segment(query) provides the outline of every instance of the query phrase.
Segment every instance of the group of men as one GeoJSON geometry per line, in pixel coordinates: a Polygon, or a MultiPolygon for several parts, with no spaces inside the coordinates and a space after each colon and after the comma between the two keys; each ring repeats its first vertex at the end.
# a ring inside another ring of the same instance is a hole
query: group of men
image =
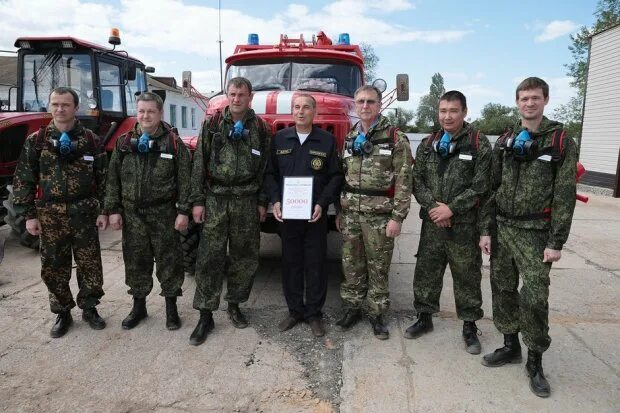
{"type": "Polygon", "coordinates": [[[146,91],[137,97],[137,122],[132,130],[118,138],[109,163],[98,137],[77,121],[78,96],[71,88],[56,88],[50,95],[51,123],[26,139],[14,181],[15,206],[21,208],[29,233],[41,236],[42,277],[49,290],[51,311],[58,315],[50,336],[62,337],[72,324],[71,309],[75,304],[69,286],[73,253],[76,262],[79,291],[76,300],[83,317],[94,330],[106,327],[96,308],[104,292],[97,228],[121,229],[126,281],[134,305],[121,327],[131,330],[147,317],[146,298],[153,288],[153,262],[166,304],[166,327],[172,331],[181,327],[176,301],[183,283],[182,252],[176,232],[186,230],[190,218],[203,225],[195,270],[196,284],[193,306],[201,315],[190,337],[190,345],[201,345],[214,328],[213,311],[219,309],[223,280],[227,279],[227,312],[234,327],[245,328],[249,324],[239,305],[248,300],[259,263],[260,221],[264,221],[271,202],[282,240],[282,285],[289,312],[277,326],[283,332],[305,320],[316,338],[325,335],[322,310],[328,289],[325,268],[329,205],[334,205],[336,226],[343,236],[341,296],[344,310],[335,325],[346,331],[366,314],[377,339],[390,338],[384,316],[390,304],[388,278],[394,242],[409,211],[412,193],[419,203],[422,227],[414,278],[414,306],[419,319],[403,333],[412,340],[433,330],[432,314],[438,312],[444,271],[450,265],[458,319],[463,320],[463,338],[467,353],[481,353],[476,322],[483,316],[481,288],[482,253],[490,254],[494,324],[504,335],[504,346],[483,357],[485,367],[521,362],[520,330],[528,350],[527,368],[533,393],[546,398],[551,390],[542,370],[542,354],[549,346],[547,301],[551,263],[558,260],[569,233],[575,201],[576,146],[559,124],[542,116],[550,95],[547,83],[538,78],[526,78],[516,89],[516,101],[522,119],[492,146],[486,137],[466,121],[467,105],[464,94],[453,90],[442,95],[438,109],[441,130],[425,138],[417,148],[415,164],[408,138],[380,114],[382,93],[372,85],[361,86],[353,96],[358,119],[340,149],[333,135],[313,124],[318,109],[313,95],[298,92],[291,105],[295,125],[272,134],[270,127],[251,110],[252,84],[245,78],[232,78],[227,85],[228,106],[204,119],[193,159],[181,140],[163,120],[163,102],[159,96],[146,91]],[[311,177],[312,189],[309,219],[286,219],[285,184],[287,177],[311,177]],[[519,275],[524,283],[519,292],[519,275]]]}

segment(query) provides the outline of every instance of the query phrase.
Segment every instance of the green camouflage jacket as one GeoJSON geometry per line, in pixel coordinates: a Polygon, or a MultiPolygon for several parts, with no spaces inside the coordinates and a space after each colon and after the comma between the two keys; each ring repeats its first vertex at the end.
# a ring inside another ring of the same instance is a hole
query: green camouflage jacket
{"type": "MultiPolygon", "coordinates": [[[[178,214],[189,215],[191,210],[188,200],[190,185],[191,157],[189,152],[181,139],[176,135],[175,144],[172,144],[166,127],[161,123],[159,127],[151,137],[155,142],[149,152],[143,154],[131,149],[131,145],[127,141],[127,134],[122,135],[118,138],[110,160],[105,201],[106,213],[111,214],[121,213],[124,208],[145,208],[167,203],[176,204],[178,214]]],[[[143,133],[137,122],[132,132],[134,138],[139,138],[143,133]]]]}
{"type": "Polygon", "coordinates": [[[224,110],[217,125],[213,125],[214,130],[210,130],[211,126],[211,117],[206,118],[201,128],[194,157],[191,179],[191,192],[190,201],[193,206],[204,206],[206,197],[210,194],[221,195],[259,195],[259,204],[267,206],[267,197],[262,191],[263,177],[268,157],[269,146],[271,137],[271,130],[264,120],[256,116],[252,109],[248,109],[243,121],[244,127],[249,130],[249,136],[238,140],[233,140],[228,137],[234,124],[228,106],[224,110]]]}
{"type": "MultiPolygon", "coordinates": [[[[428,211],[437,206],[437,202],[445,203],[454,214],[452,220],[453,224],[464,223],[472,224],[477,223],[479,204],[490,190],[491,146],[486,136],[480,133],[465,122],[460,132],[451,138],[451,142],[456,143],[455,152],[445,160],[429,145],[429,140],[433,140],[434,134],[424,138],[418,147],[416,153],[416,162],[413,169],[414,181],[414,195],[421,207],[420,212],[420,218],[429,220],[428,211]]],[[[439,136],[444,134],[441,130],[439,136]]]]}
{"type": "MultiPolygon", "coordinates": [[[[561,250],[568,237],[576,200],[576,172],[577,150],[575,142],[569,137],[564,137],[562,156],[555,162],[549,154],[543,152],[553,148],[551,142],[554,132],[558,138],[563,128],[562,124],[543,117],[539,130],[531,135],[538,142],[539,150],[543,154],[533,160],[521,161],[514,158],[509,151],[504,150],[500,141],[496,142],[493,152],[492,171],[492,193],[482,211],[483,235],[490,235],[495,225],[496,220],[515,227],[549,231],[548,248],[561,250]],[[545,212],[551,212],[545,217],[540,217],[545,212]]],[[[513,131],[513,136],[517,136],[523,129],[519,123],[513,131]]]]}
{"type": "Polygon", "coordinates": [[[107,162],[107,156],[96,135],[85,128],[76,120],[73,129],[67,133],[73,142],[77,142],[76,151],[71,154],[69,158],[64,158],[58,154],[52,143],[52,139],[60,139],[61,133],[51,121],[46,129],[44,139],[38,140],[39,131],[29,135],[24,143],[13,181],[14,201],[16,212],[29,220],[37,217],[35,205],[40,205],[46,203],[76,203],[86,208],[93,208],[97,209],[103,207],[107,162]],[[35,201],[38,186],[42,196],[35,201]]]}
{"type": "MultiPolygon", "coordinates": [[[[373,144],[373,152],[369,155],[353,155],[343,147],[341,159],[345,176],[345,183],[340,201],[340,207],[348,211],[368,213],[391,214],[392,219],[401,222],[406,218],[410,208],[412,185],[412,170],[413,158],[407,136],[398,130],[395,135],[395,142],[390,141],[389,132],[390,127],[389,120],[380,114],[378,122],[369,130],[367,136],[373,144]]],[[[358,134],[359,122],[350,131],[344,143],[354,141],[358,134]]]]}

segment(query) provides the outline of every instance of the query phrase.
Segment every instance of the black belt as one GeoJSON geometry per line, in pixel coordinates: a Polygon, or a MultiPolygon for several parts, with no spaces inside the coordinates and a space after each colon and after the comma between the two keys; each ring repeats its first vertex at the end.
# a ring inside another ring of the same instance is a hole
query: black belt
{"type": "Polygon", "coordinates": [[[380,196],[389,197],[389,191],[385,190],[368,190],[357,188],[352,187],[348,185],[345,185],[344,189],[344,193],[345,192],[370,196],[380,196]]]}

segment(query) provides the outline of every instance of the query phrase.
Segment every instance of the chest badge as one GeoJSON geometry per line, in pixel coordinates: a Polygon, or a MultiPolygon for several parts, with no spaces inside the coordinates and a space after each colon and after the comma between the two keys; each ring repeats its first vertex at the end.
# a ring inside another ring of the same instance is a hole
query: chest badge
{"type": "Polygon", "coordinates": [[[312,159],[311,163],[311,167],[315,170],[321,170],[323,166],[323,159],[319,158],[320,157],[316,157],[312,159]]]}

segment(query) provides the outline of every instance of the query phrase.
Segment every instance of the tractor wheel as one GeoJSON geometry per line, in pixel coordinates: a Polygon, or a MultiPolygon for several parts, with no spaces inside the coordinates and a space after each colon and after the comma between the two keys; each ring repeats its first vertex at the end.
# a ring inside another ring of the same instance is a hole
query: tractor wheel
{"type": "Polygon", "coordinates": [[[180,233],[181,245],[183,253],[183,257],[184,271],[189,274],[194,274],[197,255],[199,240],[200,242],[200,234],[203,226],[195,223],[190,217],[190,222],[186,231],[180,233]]]}
{"type": "Polygon", "coordinates": [[[26,229],[26,219],[22,216],[18,216],[15,211],[13,202],[14,198],[12,185],[8,185],[7,188],[9,194],[7,199],[3,201],[3,205],[6,210],[6,214],[4,218],[5,223],[11,227],[13,231],[19,238],[20,244],[28,248],[37,249],[39,248],[39,237],[29,234],[26,229]]]}

